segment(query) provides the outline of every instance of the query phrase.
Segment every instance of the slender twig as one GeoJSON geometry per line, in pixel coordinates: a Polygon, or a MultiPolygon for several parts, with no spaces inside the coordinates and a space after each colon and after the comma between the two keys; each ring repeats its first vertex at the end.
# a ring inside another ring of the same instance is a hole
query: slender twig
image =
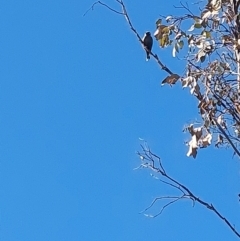
{"type": "MultiPolygon", "coordinates": [[[[139,40],[145,50],[146,50],[144,46],[143,46],[143,42],[141,37],[136,30],[133,25],[131,21],[125,6],[124,2],[121,0],[116,0],[116,2],[120,4],[122,9],[122,12],[120,12],[110,7],[106,4],[100,1],[95,2],[90,8],[83,16],[84,16],[91,10],[93,10],[95,5],[98,4],[99,4],[107,8],[111,11],[113,11],[113,12],[124,16],[131,30],[133,31],[137,38],[139,40]]],[[[147,50],[151,56],[155,59],[161,68],[163,70],[169,74],[172,75],[173,73],[169,68],[162,63],[157,54],[156,54],[151,51],[147,50]]]]}
{"type": "Polygon", "coordinates": [[[176,196],[161,196],[163,197],[158,197],[154,198],[154,199],[148,207],[147,207],[142,211],[139,213],[143,213],[147,211],[152,207],[153,207],[153,206],[157,201],[165,199],[177,199],[180,197],[176,196]]]}
{"type": "Polygon", "coordinates": [[[162,214],[162,213],[167,207],[176,202],[184,198],[184,196],[180,196],[182,197],[177,197],[173,199],[175,200],[170,201],[162,207],[160,211],[156,214],[154,215],[150,215],[146,214],[144,215],[150,217],[154,218],[162,214]]]}
{"type": "Polygon", "coordinates": [[[83,15],[84,17],[90,10],[94,10],[95,5],[99,4],[100,5],[104,6],[105,7],[111,11],[118,14],[123,15],[123,13],[116,10],[112,8],[108,5],[100,1],[96,1],[98,2],[94,2],[92,5],[83,15]]]}
{"type": "MultiPolygon", "coordinates": [[[[185,198],[189,198],[194,202],[196,202],[200,204],[210,210],[218,216],[221,220],[225,222],[228,227],[240,238],[240,233],[236,230],[234,225],[231,224],[229,220],[222,215],[211,203],[208,203],[195,195],[191,190],[181,183],[175,179],[170,176],[166,171],[164,173],[161,169],[161,167],[156,167],[150,163],[148,166],[146,162],[146,167],[155,172],[160,174],[162,177],[166,179],[166,181],[160,179],[162,183],[163,183],[177,189],[181,192],[182,192],[182,196],[180,196],[176,199],[163,206],[159,213],[155,215],[148,215],[146,216],[156,217],[160,215],[166,207],[175,202],[181,199],[185,198]]],[[[148,149],[147,150],[143,149],[142,149],[143,153],[148,153],[149,151],[152,157],[151,162],[151,163],[155,163],[157,161],[161,159],[158,155],[154,154],[148,149]]],[[[158,197],[154,199],[150,206],[145,209],[145,211],[150,209],[154,204],[157,201],[162,199],[166,199],[166,197],[162,196],[164,197],[158,197]]],[[[176,198],[173,195],[172,199],[176,198]]],[[[171,196],[167,197],[170,198],[171,196]]]]}

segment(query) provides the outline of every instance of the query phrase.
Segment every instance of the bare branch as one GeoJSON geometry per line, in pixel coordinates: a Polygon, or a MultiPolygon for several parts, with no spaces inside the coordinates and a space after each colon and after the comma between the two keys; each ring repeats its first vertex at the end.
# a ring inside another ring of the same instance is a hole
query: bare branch
{"type": "Polygon", "coordinates": [[[166,208],[172,204],[184,198],[185,198],[183,194],[182,196],[179,197],[175,196],[167,196],[159,197],[155,198],[152,202],[146,209],[139,213],[144,213],[145,216],[154,218],[160,215],[165,209],[166,208]],[[146,214],[145,212],[151,208],[157,201],[162,200],[164,199],[172,199],[174,200],[170,201],[162,207],[162,209],[157,214],[153,215],[146,214]]]}
{"type": "Polygon", "coordinates": [[[123,15],[123,13],[116,10],[112,8],[108,5],[100,1],[98,1],[92,4],[92,6],[82,15],[85,16],[90,10],[94,10],[95,5],[99,4],[100,5],[104,6],[105,7],[111,11],[118,14],[123,15]]]}
{"type": "Polygon", "coordinates": [[[143,156],[143,159],[146,160],[150,158],[149,163],[145,163],[145,167],[157,173],[165,179],[166,180],[159,179],[161,182],[180,191],[183,194],[180,196],[164,196],[155,198],[152,202],[143,212],[145,212],[149,210],[156,202],[160,200],[173,199],[163,206],[160,211],[156,215],[152,215],[144,214],[147,216],[152,217],[156,217],[160,215],[164,210],[165,208],[174,203],[182,199],[187,199],[185,198],[191,199],[194,203],[196,202],[200,204],[210,210],[218,216],[221,220],[225,222],[228,227],[240,238],[240,234],[230,222],[213,206],[213,204],[205,202],[200,198],[195,195],[192,191],[184,185],[175,179],[170,176],[166,171],[162,172],[162,162],[160,167],[159,163],[157,163],[161,160],[159,156],[155,154],[153,154],[149,148],[145,149],[146,148],[142,145],[141,144],[142,149],[142,153],[139,155],[143,156]],[[148,154],[149,155],[145,158],[146,154],[148,154]],[[158,167],[157,164],[159,165],[158,167]]]}
{"type": "MultiPolygon", "coordinates": [[[[91,10],[93,10],[95,5],[98,4],[99,4],[107,8],[111,11],[113,11],[113,12],[124,16],[130,28],[140,42],[143,47],[143,42],[141,37],[134,27],[131,21],[124,3],[122,0],[115,0],[121,5],[122,11],[123,12],[120,12],[110,7],[106,4],[100,1],[95,2],[91,7],[83,16],[84,16],[91,10]]],[[[173,72],[166,66],[162,63],[157,54],[155,54],[151,51],[148,51],[151,56],[155,59],[161,68],[163,70],[169,74],[173,74],[173,72]]],[[[146,50],[144,47],[143,48],[146,50]]]]}

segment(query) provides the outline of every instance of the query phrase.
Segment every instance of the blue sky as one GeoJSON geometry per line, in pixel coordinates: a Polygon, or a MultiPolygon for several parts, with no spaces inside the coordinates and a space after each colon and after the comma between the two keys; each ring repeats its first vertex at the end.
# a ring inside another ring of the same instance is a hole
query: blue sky
{"type": "MultiPolygon", "coordinates": [[[[17,1],[9,0],[1,2],[0,15],[0,137],[1,168],[0,173],[1,192],[0,199],[0,241],[35,241],[46,240],[57,241],[68,240],[95,241],[196,240],[238,240],[224,223],[207,210],[197,205],[193,208],[190,202],[185,201],[177,203],[166,210],[156,219],[147,218],[139,213],[150,204],[155,196],[171,194],[170,190],[151,177],[149,172],[145,170],[133,171],[141,163],[135,153],[139,148],[139,138],[144,138],[156,153],[160,155],[168,172],[178,180],[187,185],[196,195],[211,203],[240,230],[238,192],[239,194],[239,161],[233,158],[229,150],[218,150],[213,147],[201,151],[196,161],[186,157],[187,147],[183,144],[189,137],[182,132],[184,124],[197,119],[196,103],[187,90],[183,90],[179,84],[172,88],[167,86],[161,87],[160,82],[167,76],[153,60],[145,62],[145,53],[122,16],[114,14],[101,6],[97,6],[84,17],[82,16],[94,1],[89,0],[83,1],[54,1],[17,1]]],[[[178,10],[171,7],[179,1],[160,2],[155,0],[137,2],[125,0],[133,24],[141,35],[147,30],[153,32],[156,19],[162,14],[177,14],[178,10]]],[[[155,41],[153,49],[172,70],[181,74],[184,66],[182,62],[172,58],[168,51],[161,50],[155,41]]],[[[116,2],[110,0],[105,3],[118,8],[116,2]]],[[[153,211],[159,210],[162,205],[157,205],[153,211]]]]}

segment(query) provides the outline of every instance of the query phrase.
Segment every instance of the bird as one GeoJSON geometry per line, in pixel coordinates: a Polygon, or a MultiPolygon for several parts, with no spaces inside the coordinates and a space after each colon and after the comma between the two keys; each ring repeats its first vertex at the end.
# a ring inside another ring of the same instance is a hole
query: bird
{"type": "Polygon", "coordinates": [[[150,58],[150,53],[152,48],[153,42],[153,40],[150,32],[146,32],[143,38],[142,39],[143,45],[145,49],[147,56],[146,60],[147,62],[150,58]]]}

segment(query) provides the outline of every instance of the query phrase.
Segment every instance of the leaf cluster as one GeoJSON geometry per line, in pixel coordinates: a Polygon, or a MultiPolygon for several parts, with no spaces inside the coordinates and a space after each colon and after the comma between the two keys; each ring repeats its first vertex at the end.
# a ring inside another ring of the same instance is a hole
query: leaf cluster
{"type": "MultiPolygon", "coordinates": [[[[239,148],[240,142],[240,100],[239,96],[240,92],[240,23],[238,10],[239,8],[239,1],[225,0],[209,0],[198,15],[193,13],[187,5],[181,4],[180,8],[186,10],[186,14],[179,16],[167,16],[156,21],[156,30],[154,35],[161,48],[172,48],[172,54],[174,58],[183,50],[184,55],[182,58],[186,63],[186,67],[182,77],[177,74],[172,74],[163,79],[162,84],[172,85],[180,81],[183,88],[188,88],[190,92],[198,101],[198,110],[202,120],[200,128],[205,134],[203,137],[199,138],[190,131],[191,139],[188,143],[189,147],[188,156],[196,157],[198,149],[209,146],[213,137],[214,137],[216,147],[225,146],[231,146],[236,154],[240,157],[239,148]],[[207,141],[203,138],[207,137],[207,141]]],[[[191,129],[196,123],[190,123],[191,129]]]]}

